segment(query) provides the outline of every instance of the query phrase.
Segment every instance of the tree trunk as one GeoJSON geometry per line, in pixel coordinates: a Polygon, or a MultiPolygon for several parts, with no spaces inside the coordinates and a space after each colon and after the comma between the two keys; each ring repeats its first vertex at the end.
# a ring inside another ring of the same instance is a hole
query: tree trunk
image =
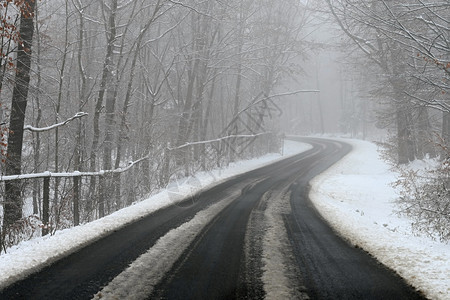
{"type": "MultiPolygon", "coordinates": [[[[77,61],[80,81],[78,111],[82,111],[83,107],[87,103],[88,95],[88,84],[87,82],[88,78],[83,63],[83,58],[84,54],[83,51],[85,39],[85,30],[83,13],[81,9],[77,9],[79,18],[79,25],[78,38],[79,40],[77,52],[77,61]]],[[[80,120],[77,125],[74,154],[74,170],[78,171],[82,171],[83,150],[82,143],[84,130],[83,129],[83,121],[80,120]]],[[[78,185],[78,199],[76,204],[74,198],[74,206],[81,207],[79,202],[82,194],[82,189],[80,188],[82,181],[81,177],[77,180],[74,178],[78,185]]],[[[89,219],[89,216],[93,208],[91,197],[87,197],[85,209],[89,219]]],[[[81,216],[76,216],[74,211],[74,225],[78,225],[81,216]]],[[[76,184],[74,183],[74,189],[76,184]]]]}
{"type": "MultiPolygon", "coordinates": [[[[68,3],[66,0],[65,7],[65,35],[64,50],[62,58],[61,67],[59,74],[59,80],[58,95],[55,112],[56,112],[55,119],[55,125],[60,121],[60,116],[62,98],[63,90],[64,78],[69,44],[68,43],[69,17],[68,7],[68,3]]],[[[54,149],[54,172],[60,172],[59,163],[59,130],[58,126],[55,130],[54,142],[55,140],[54,149]]],[[[57,176],[54,181],[54,198],[55,216],[57,216],[56,211],[60,208],[58,207],[59,189],[60,180],[57,176]]]]}
{"type": "MultiPolygon", "coordinates": [[[[449,147],[450,147],[450,112],[446,111],[443,111],[442,122],[442,138],[444,142],[443,149],[449,147]]],[[[448,151],[443,150],[442,153],[442,158],[446,158],[450,153],[448,153],[448,151]]]]}
{"type": "Polygon", "coordinates": [[[393,89],[393,93],[396,102],[395,107],[397,130],[397,139],[398,145],[397,149],[398,153],[398,164],[406,164],[414,160],[416,156],[416,147],[414,137],[415,139],[412,122],[413,118],[412,113],[413,108],[405,97],[404,92],[406,89],[406,83],[402,78],[402,74],[404,74],[404,67],[397,64],[394,64],[393,69],[394,79],[390,81],[393,89]]]}
{"type": "MultiPolygon", "coordinates": [[[[242,53],[244,42],[244,36],[243,38],[245,22],[244,17],[243,3],[241,1],[240,5],[239,20],[239,29],[237,39],[238,43],[237,48],[237,72],[235,85],[233,109],[233,114],[232,118],[236,118],[238,116],[241,99],[240,100],[242,79],[243,75],[242,72],[243,70],[242,53]]],[[[227,146],[227,150],[229,154],[229,161],[232,162],[235,160],[235,154],[237,150],[236,138],[232,138],[227,146]]],[[[238,135],[239,131],[239,127],[238,124],[240,119],[237,118],[228,134],[229,135],[238,135]]]]}
{"type": "MultiPolygon", "coordinates": [[[[192,69],[188,71],[188,83],[187,90],[182,113],[179,120],[178,131],[176,146],[180,146],[187,142],[188,138],[187,134],[192,112],[193,101],[193,97],[194,85],[196,77],[198,66],[198,59],[195,59],[193,63],[191,61],[192,69]]],[[[180,149],[175,152],[176,157],[175,158],[178,166],[183,165],[183,163],[186,163],[185,158],[186,156],[185,149],[180,149]]]]}
{"type": "MultiPolygon", "coordinates": [[[[34,29],[33,17],[36,0],[24,0],[24,10],[21,14],[19,31],[22,42],[18,46],[16,74],[12,97],[10,121],[10,131],[7,148],[8,158],[5,170],[6,175],[15,175],[21,173],[22,151],[25,115],[27,104],[27,99],[29,87],[31,60],[31,51],[34,29]]],[[[5,184],[5,196],[6,200],[4,206],[4,226],[10,225],[22,217],[22,207],[21,190],[19,181],[7,181],[5,184]]]]}
{"type": "MultiPolygon", "coordinates": [[[[112,170],[112,160],[113,136],[115,117],[115,110],[117,94],[117,87],[119,80],[114,77],[115,72],[114,67],[112,54],[107,67],[109,73],[106,88],[105,113],[105,138],[103,144],[103,170],[112,170]]],[[[111,10],[108,27],[113,49],[114,49],[114,44],[117,38],[116,21],[117,0],[113,0],[111,10]]],[[[102,184],[105,186],[102,188],[103,192],[101,194],[104,203],[102,206],[104,210],[105,204],[109,214],[111,198],[112,194],[110,190],[111,183],[110,176],[104,176],[102,184]]],[[[103,216],[104,212],[102,212],[103,216]]]]}
{"type": "MultiPolygon", "coordinates": [[[[96,168],[98,147],[100,135],[99,121],[103,103],[103,99],[105,94],[107,83],[110,78],[110,71],[109,69],[112,64],[112,59],[115,37],[112,33],[108,33],[105,61],[104,60],[101,82],[96,105],[95,107],[93,123],[93,138],[90,159],[90,171],[95,172],[96,168]]],[[[89,193],[90,197],[94,197],[96,186],[96,180],[94,176],[91,179],[89,193]]],[[[113,7],[109,17],[108,24],[115,24],[115,15],[116,11],[113,7]]],[[[99,205],[99,210],[103,209],[103,205],[99,205]]],[[[99,203],[103,203],[103,199],[99,199],[99,203]]],[[[117,8],[117,1],[113,1],[113,6],[115,2],[117,8]]],[[[99,212],[100,215],[104,215],[104,212],[99,212]]]]}
{"type": "MultiPolygon", "coordinates": [[[[36,73],[37,79],[36,87],[35,102],[37,113],[35,124],[36,127],[39,127],[40,121],[42,117],[42,110],[40,106],[40,94],[42,83],[41,60],[41,43],[38,22],[38,7],[36,7],[36,11],[35,15],[36,23],[36,55],[37,56],[36,61],[37,69],[36,73]]],[[[40,150],[41,144],[40,133],[36,132],[33,136],[34,167],[33,170],[35,172],[40,172],[40,150]]],[[[40,185],[39,180],[33,180],[33,214],[40,216],[40,185]]]]}
{"type": "Polygon", "coordinates": [[[319,78],[320,64],[318,59],[316,62],[316,82],[317,90],[319,90],[319,93],[317,93],[317,100],[319,113],[320,127],[320,133],[323,134],[325,133],[324,123],[323,110],[322,103],[322,99],[320,91],[320,83],[319,78]]]}
{"type": "Polygon", "coordinates": [[[412,132],[410,126],[410,120],[412,119],[411,112],[403,107],[398,107],[396,113],[397,131],[398,153],[398,164],[404,164],[409,163],[415,159],[415,147],[414,143],[412,139],[412,132]]]}
{"type": "Polygon", "coordinates": [[[417,137],[417,158],[420,159],[424,158],[426,155],[430,155],[431,157],[435,157],[436,153],[433,145],[431,139],[431,126],[429,117],[428,108],[424,106],[420,106],[418,110],[417,123],[418,121],[417,130],[418,128],[417,137]]]}
{"type": "MultiPolygon", "coordinates": [[[[235,93],[233,109],[233,118],[238,116],[240,104],[240,98],[242,78],[242,54],[241,54],[243,46],[242,33],[243,29],[242,28],[242,23],[239,34],[238,59],[238,67],[235,88],[235,93]]],[[[232,138],[229,145],[228,144],[229,150],[229,161],[232,162],[235,160],[235,153],[237,145],[236,144],[236,139],[232,138]]],[[[234,123],[232,128],[230,133],[229,131],[229,135],[238,135],[239,131],[238,124],[238,119],[234,123]]]]}
{"type": "MultiPolygon", "coordinates": [[[[213,77],[211,86],[208,99],[206,105],[206,109],[205,114],[203,118],[203,123],[201,127],[200,140],[206,140],[208,131],[208,127],[210,123],[211,113],[214,94],[216,83],[216,77],[217,71],[218,70],[214,69],[213,77]]],[[[203,170],[206,170],[206,159],[207,157],[205,144],[201,144],[201,148],[200,150],[202,154],[201,157],[201,165],[203,170]]]]}

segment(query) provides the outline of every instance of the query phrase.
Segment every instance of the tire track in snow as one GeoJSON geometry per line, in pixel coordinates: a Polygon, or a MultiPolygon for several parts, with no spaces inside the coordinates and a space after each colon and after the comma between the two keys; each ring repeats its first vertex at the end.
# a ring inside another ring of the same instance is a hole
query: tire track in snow
{"type": "Polygon", "coordinates": [[[292,192],[285,187],[282,191],[273,191],[265,194],[261,202],[266,202],[266,207],[264,215],[265,230],[263,240],[263,252],[262,256],[263,266],[263,274],[262,278],[266,295],[265,299],[309,299],[306,290],[301,281],[300,273],[296,266],[295,261],[285,225],[283,216],[291,213],[290,200],[290,193],[292,192]]]}
{"type": "Polygon", "coordinates": [[[236,193],[211,206],[197,213],[193,219],[170,231],[158,240],[156,244],[145,253],[138,258],[125,270],[117,276],[105,287],[95,295],[93,299],[146,299],[151,293],[154,287],[163,277],[203,228],[221,211],[230,204],[237,198],[238,194],[236,193]]]}

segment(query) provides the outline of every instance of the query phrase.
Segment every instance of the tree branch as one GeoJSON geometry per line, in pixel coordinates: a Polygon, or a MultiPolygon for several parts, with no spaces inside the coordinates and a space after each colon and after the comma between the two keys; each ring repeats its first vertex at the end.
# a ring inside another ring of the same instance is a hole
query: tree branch
{"type": "Polygon", "coordinates": [[[72,117],[62,122],[46,127],[37,128],[30,125],[28,125],[24,126],[24,130],[28,130],[32,132],[42,132],[49,131],[54,129],[65,125],[76,119],[83,117],[88,115],[88,113],[83,112],[79,112],[72,117]]]}
{"type": "Polygon", "coordinates": [[[194,145],[211,143],[215,142],[219,142],[227,139],[238,138],[252,138],[264,135],[270,134],[273,132],[263,132],[265,133],[261,133],[250,135],[231,135],[216,139],[210,140],[201,141],[193,142],[189,142],[180,146],[173,148],[169,148],[167,149],[171,151],[176,150],[190,146],[194,145]]]}

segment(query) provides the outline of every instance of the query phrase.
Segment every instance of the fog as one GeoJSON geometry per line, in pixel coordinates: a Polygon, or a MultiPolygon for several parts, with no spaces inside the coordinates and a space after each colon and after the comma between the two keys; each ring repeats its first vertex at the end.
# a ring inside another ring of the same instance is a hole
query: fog
{"type": "Polygon", "coordinates": [[[357,90],[354,86],[356,81],[353,74],[354,70],[345,59],[346,54],[342,50],[341,44],[343,40],[342,32],[321,13],[311,16],[311,23],[307,29],[305,41],[311,46],[305,54],[305,58],[297,62],[301,71],[295,79],[288,78],[281,83],[282,89],[297,91],[306,91],[280,100],[284,113],[282,120],[282,128],[286,133],[303,135],[314,134],[329,134],[352,133],[358,135],[358,129],[351,130],[345,123],[343,112],[345,106],[358,100],[356,94],[357,90]]]}
{"type": "Polygon", "coordinates": [[[97,1],[29,0],[5,3],[0,9],[1,61],[0,78],[1,174],[5,183],[2,202],[4,224],[12,224],[21,219],[23,210],[53,224],[50,231],[94,220],[128,205],[180,178],[226,166],[233,162],[280,151],[283,135],[334,135],[380,141],[387,147],[390,160],[402,164],[425,157],[441,155],[450,135],[449,78],[449,5],[445,3],[438,7],[415,0],[368,5],[363,1],[233,0],[229,1],[117,0],[97,1]],[[17,175],[34,180],[13,180],[17,175]]]}

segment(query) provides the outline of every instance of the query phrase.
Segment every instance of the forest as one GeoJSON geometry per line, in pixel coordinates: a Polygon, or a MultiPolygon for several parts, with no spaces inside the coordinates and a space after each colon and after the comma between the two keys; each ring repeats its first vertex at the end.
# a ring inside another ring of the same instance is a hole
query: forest
{"type": "MultiPolygon", "coordinates": [[[[333,0],[300,1],[290,0],[104,0],[0,0],[0,43],[1,206],[1,245],[4,249],[36,234],[51,234],[58,230],[94,220],[129,205],[180,178],[227,165],[232,162],[280,150],[283,137],[287,134],[341,133],[368,139],[373,131],[386,133],[379,141],[386,150],[386,157],[400,166],[425,157],[439,157],[442,175],[428,185],[440,188],[444,195],[437,202],[435,195],[421,196],[434,201],[427,209],[432,218],[449,221],[448,179],[450,123],[449,81],[450,77],[450,3],[446,0],[423,1],[333,0]],[[324,80],[334,67],[341,70],[337,78],[324,80]],[[319,53],[333,53],[333,61],[327,64],[319,53]],[[337,92],[327,93],[327,88],[338,84],[337,92]]],[[[404,187],[417,178],[411,174],[405,174],[404,187]]]]}

